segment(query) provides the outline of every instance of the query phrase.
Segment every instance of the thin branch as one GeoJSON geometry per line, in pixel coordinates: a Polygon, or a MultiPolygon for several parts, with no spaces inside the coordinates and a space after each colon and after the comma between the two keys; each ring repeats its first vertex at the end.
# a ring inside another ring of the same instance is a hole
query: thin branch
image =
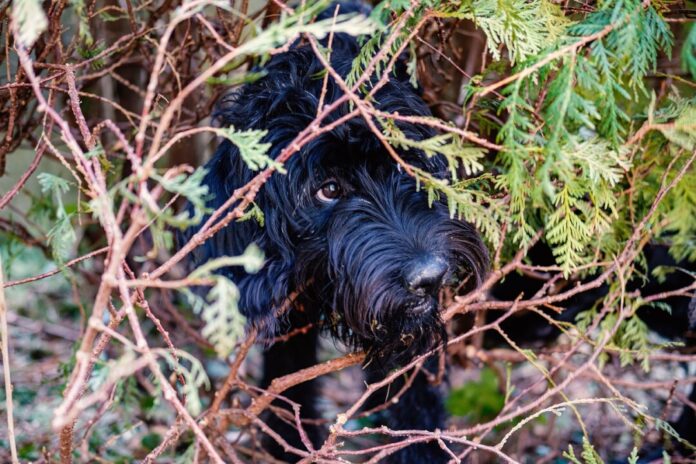
{"type": "Polygon", "coordinates": [[[0,256],[0,349],[2,356],[5,396],[5,406],[7,417],[7,425],[8,439],[10,447],[12,463],[19,464],[14,427],[13,404],[13,389],[11,379],[9,353],[9,334],[7,320],[7,312],[8,310],[3,287],[4,278],[3,277],[3,263],[0,256]]]}

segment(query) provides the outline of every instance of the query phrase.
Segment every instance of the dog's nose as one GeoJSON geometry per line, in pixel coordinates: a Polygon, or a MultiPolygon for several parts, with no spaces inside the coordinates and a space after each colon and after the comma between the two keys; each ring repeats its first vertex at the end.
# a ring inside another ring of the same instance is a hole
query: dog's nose
{"type": "Polygon", "coordinates": [[[435,296],[442,284],[445,275],[448,269],[448,266],[445,260],[439,257],[431,255],[425,255],[414,260],[411,264],[407,266],[404,272],[404,280],[409,291],[419,296],[431,295],[435,296]]]}

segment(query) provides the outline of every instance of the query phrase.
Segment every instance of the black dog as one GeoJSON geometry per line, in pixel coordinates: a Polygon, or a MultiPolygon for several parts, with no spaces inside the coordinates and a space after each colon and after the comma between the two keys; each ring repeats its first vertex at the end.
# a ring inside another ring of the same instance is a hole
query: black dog
{"type": "MultiPolygon", "coordinates": [[[[231,268],[227,271],[241,291],[240,307],[250,324],[263,330],[267,339],[311,323],[313,329],[270,347],[265,354],[265,385],[275,378],[315,364],[318,333],[327,332],[351,348],[369,352],[369,378],[375,378],[445,340],[444,325],[440,317],[437,296],[442,287],[466,278],[475,287],[487,269],[488,253],[474,227],[450,216],[446,204],[438,202],[429,207],[425,192],[418,191],[415,180],[400,169],[362,118],[357,117],[344,123],[305,146],[285,163],[286,175],[274,174],[256,196],[255,202],[265,215],[264,227],[253,221],[232,223],[192,253],[194,266],[219,256],[239,254],[253,241],[265,251],[266,263],[259,274],[248,275],[231,268]],[[278,316],[289,295],[298,293],[289,310],[278,316]]],[[[274,157],[316,118],[324,77],[324,68],[309,45],[296,44],[290,51],[274,56],[263,69],[265,76],[225,98],[213,116],[225,127],[268,130],[269,156],[274,157]]],[[[394,429],[433,430],[444,427],[445,414],[439,389],[420,373],[407,393],[387,412],[387,424],[394,429]]],[[[224,140],[207,166],[206,184],[212,196],[207,206],[217,209],[234,191],[254,177],[233,144],[224,140]]],[[[396,74],[375,94],[374,105],[384,112],[423,116],[431,113],[411,85],[396,74]]],[[[339,33],[333,38],[331,65],[342,77],[347,75],[360,48],[355,38],[339,33]]],[[[434,443],[410,446],[392,455],[390,463],[446,463],[447,455],[434,443]]],[[[413,150],[398,153],[406,162],[439,177],[447,176],[446,160],[413,150]]],[[[310,381],[286,392],[287,397],[302,405],[302,418],[319,417],[316,409],[317,385],[310,381]]],[[[271,417],[268,423],[294,446],[303,447],[293,427],[271,417]]],[[[399,129],[411,140],[421,140],[437,135],[427,127],[399,124],[399,129]]],[[[343,95],[339,86],[329,77],[324,101],[327,105],[343,95]]],[[[350,112],[350,104],[343,105],[328,118],[327,124],[350,112]]],[[[308,426],[310,439],[320,444],[320,431],[308,426]]],[[[273,453],[288,459],[297,458],[277,450],[273,453]]],[[[196,230],[190,228],[181,238],[188,239],[196,230]]]]}

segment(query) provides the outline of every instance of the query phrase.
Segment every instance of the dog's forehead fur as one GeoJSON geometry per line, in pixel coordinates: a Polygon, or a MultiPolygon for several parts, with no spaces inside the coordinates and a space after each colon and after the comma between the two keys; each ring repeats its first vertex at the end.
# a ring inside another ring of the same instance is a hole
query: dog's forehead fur
{"type": "MultiPolygon", "coordinates": [[[[215,111],[214,118],[224,126],[232,126],[238,129],[264,129],[270,132],[266,140],[273,144],[269,156],[276,157],[300,131],[306,128],[316,117],[325,79],[325,70],[310,47],[304,46],[273,57],[263,69],[264,77],[237,90],[222,100],[215,111]]],[[[378,138],[372,133],[363,119],[358,117],[352,119],[310,142],[287,162],[287,169],[318,161],[328,153],[340,152],[341,157],[354,156],[369,159],[379,159],[385,152],[378,138]]],[[[374,106],[385,112],[423,116],[431,113],[410,83],[393,77],[374,96],[374,106]]],[[[332,65],[340,75],[346,76],[351,69],[353,59],[359,51],[359,47],[354,39],[338,34],[334,40],[331,55],[332,65]]],[[[420,140],[433,136],[434,132],[428,127],[409,124],[397,124],[409,139],[420,140]]],[[[444,169],[441,160],[424,158],[418,154],[406,154],[407,161],[434,171],[444,169]]],[[[344,93],[332,78],[328,78],[323,104],[331,103],[344,93]]],[[[352,108],[347,102],[326,118],[325,125],[344,116],[352,108]]]]}

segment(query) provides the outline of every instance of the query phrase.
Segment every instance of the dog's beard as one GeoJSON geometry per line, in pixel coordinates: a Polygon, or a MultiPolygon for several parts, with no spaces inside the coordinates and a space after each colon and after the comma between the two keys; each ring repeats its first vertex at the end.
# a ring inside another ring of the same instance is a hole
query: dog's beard
{"type": "MultiPolygon", "coordinates": [[[[385,232],[367,231],[364,224],[355,229],[356,237],[351,236],[349,223],[343,223],[342,232],[331,251],[331,270],[327,285],[333,288],[329,322],[332,332],[351,347],[366,350],[372,361],[389,368],[402,364],[445,343],[447,339],[446,327],[441,316],[441,308],[435,295],[419,296],[413,294],[405,287],[402,276],[404,268],[412,258],[406,244],[413,237],[405,237],[398,240],[385,232]]],[[[446,257],[450,270],[461,270],[465,277],[474,287],[482,277],[485,249],[478,238],[471,233],[471,229],[446,216],[437,215],[431,210],[424,210],[422,222],[429,223],[428,234],[419,238],[429,240],[430,251],[446,257]],[[445,221],[438,226],[433,225],[434,219],[445,221]]],[[[413,233],[426,233],[419,226],[413,233]]],[[[353,221],[360,222],[360,218],[353,215],[353,221]]]]}
{"type": "MultiPolygon", "coordinates": [[[[355,250],[343,255],[361,260],[359,264],[342,260],[329,278],[315,286],[319,295],[333,294],[331,298],[323,300],[324,312],[324,326],[338,339],[353,349],[366,351],[371,362],[376,363],[386,368],[392,368],[447,343],[446,325],[442,318],[442,308],[435,296],[415,296],[407,290],[400,279],[402,263],[394,257],[385,256],[384,250],[373,256],[355,250]]],[[[451,252],[450,269],[461,268],[467,272],[463,279],[471,282],[470,288],[476,285],[481,276],[474,264],[462,265],[464,257],[469,256],[474,252],[463,252],[451,252]]],[[[457,277],[456,281],[463,280],[457,277]]]]}
{"type": "MultiPolygon", "coordinates": [[[[356,292],[355,288],[334,288],[334,299],[329,306],[329,315],[326,321],[326,326],[335,337],[353,349],[364,350],[372,361],[390,367],[394,367],[434,348],[446,340],[446,330],[436,301],[425,303],[410,298],[399,291],[390,291],[386,289],[387,285],[381,286],[373,279],[369,292],[356,292]]],[[[359,284],[355,279],[354,284],[359,284]]]]}
{"type": "Polygon", "coordinates": [[[394,312],[402,313],[392,316],[386,315],[389,311],[385,311],[386,316],[376,329],[361,341],[362,346],[367,352],[370,359],[377,364],[387,368],[391,368],[411,361],[414,357],[432,350],[446,343],[447,339],[446,328],[440,314],[439,308],[437,306],[415,315],[401,309],[394,312]]]}

